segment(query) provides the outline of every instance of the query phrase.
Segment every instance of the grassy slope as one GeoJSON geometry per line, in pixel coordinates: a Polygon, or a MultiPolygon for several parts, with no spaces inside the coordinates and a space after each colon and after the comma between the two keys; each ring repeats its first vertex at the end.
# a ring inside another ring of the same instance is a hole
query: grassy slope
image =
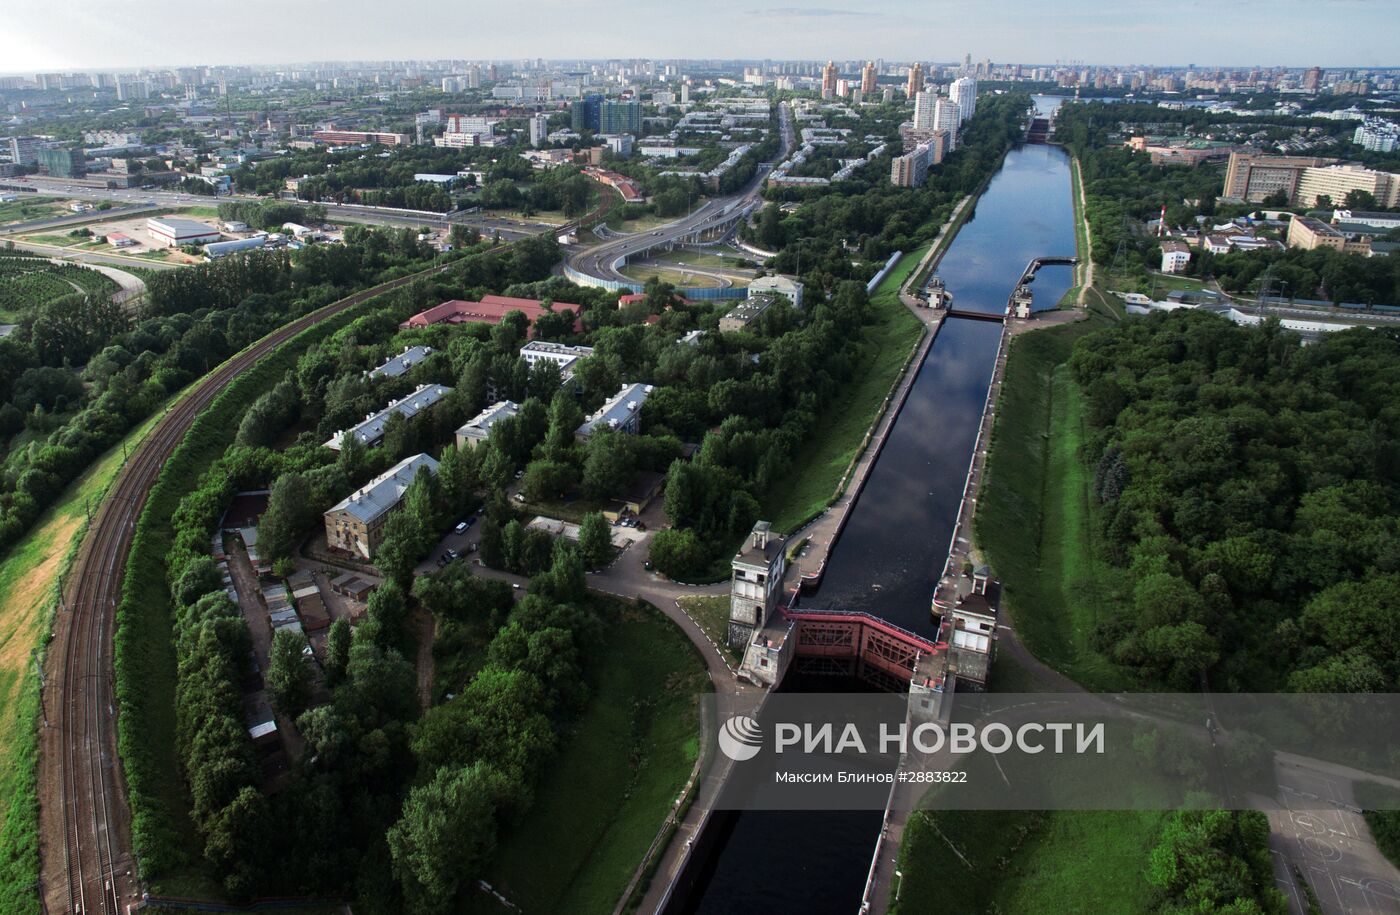
{"type": "Polygon", "coordinates": [[[1091,474],[1078,455],[1084,435],[1083,400],[1063,364],[1075,340],[1099,326],[1096,320],[1028,333],[1013,341],[988,459],[987,475],[975,520],[976,542],[1005,585],[1005,604],[1022,642],[1042,660],[1093,690],[1123,689],[1125,680],[1088,642],[1094,627],[1126,593],[1125,573],[1098,560],[1098,523],[1090,492],[1091,474]]]}
{"type": "Polygon", "coordinates": [[[795,458],[790,473],[768,493],[764,506],[764,516],[771,519],[775,529],[788,533],[799,527],[829,504],[846,470],[859,453],[866,433],[881,415],[882,404],[900,376],[923,335],[920,322],[901,302],[897,291],[927,249],[926,245],[906,254],[871,295],[871,320],[865,327],[859,354],[853,361],[860,368],[817,421],[819,432],[795,458]]]}
{"type": "Polygon", "coordinates": [[[716,644],[733,665],[738,665],[742,660],[740,652],[727,644],[728,621],[730,610],[730,598],[726,595],[701,595],[681,598],[677,601],[682,608],[699,626],[706,635],[716,644]]]}
{"type": "MultiPolygon", "coordinates": [[[[36,771],[39,697],[34,652],[46,638],[58,580],[86,529],[86,505],[97,506],[122,463],[122,448],[117,446],[102,457],[75,482],[0,562],[0,913],[33,911],[38,904],[33,892],[38,871],[36,771]]],[[[129,450],[147,434],[160,413],[128,434],[124,442],[129,450]]]]}
{"type": "Polygon", "coordinates": [[[1160,831],[1162,812],[1083,812],[969,811],[915,814],[906,828],[900,854],[900,869],[904,877],[895,909],[901,915],[953,912],[1047,913],[1135,913],[1149,911],[1151,889],[1144,878],[1144,862],[1160,831]]]}
{"type": "MultiPolygon", "coordinates": [[[[697,695],[709,689],[703,662],[679,630],[654,609],[615,602],[622,608],[603,653],[592,660],[594,680],[587,708],[538,787],[532,810],[505,835],[489,882],[525,912],[611,913],[690,775],[699,749],[697,695]]],[[[481,896],[481,911],[500,909],[481,896]]]]}

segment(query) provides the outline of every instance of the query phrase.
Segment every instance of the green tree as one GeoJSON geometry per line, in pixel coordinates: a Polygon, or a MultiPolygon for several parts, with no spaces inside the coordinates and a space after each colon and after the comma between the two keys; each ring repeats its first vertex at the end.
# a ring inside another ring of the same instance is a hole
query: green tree
{"type": "Polygon", "coordinates": [[[626,435],[610,432],[597,432],[586,442],[582,481],[585,495],[592,499],[614,498],[625,489],[631,481],[635,469],[634,458],[626,435]]]}
{"type": "Polygon", "coordinates": [[[610,526],[602,514],[598,512],[591,512],[584,516],[579,528],[579,550],[586,567],[592,569],[599,569],[611,561],[613,555],[610,526]]]}
{"type": "Polygon", "coordinates": [[[465,768],[440,768],[429,783],[413,788],[404,804],[402,817],[386,834],[394,869],[414,910],[427,913],[452,911],[457,908],[459,892],[483,876],[496,846],[499,810],[516,789],[507,777],[485,763],[479,762],[465,768]]]}
{"type": "Polygon", "coordinates": [[[308,643],[303,633],[288,629],[280,629],[274,636],[270,652],[267,678],[267,684],[277,708],[285,715],[294,718],[304,711],[311,698],[312,680],[312,670],[302,654],[308,643]]]}
{"type": "Polygon", "coordinates": [[[352,637],[351,627],[346,619],[342,617],[335,620],[330,627],[327,636],[324,667],[329,684],[333,686],[338,684],[345,676],[348,663],[352,637]]]}

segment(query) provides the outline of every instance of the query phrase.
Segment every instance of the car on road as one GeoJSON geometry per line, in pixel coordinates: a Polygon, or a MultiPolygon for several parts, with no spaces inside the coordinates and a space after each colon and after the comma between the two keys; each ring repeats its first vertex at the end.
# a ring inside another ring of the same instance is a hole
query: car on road
{"type": "Polygon", "coordinates": [[[515,493],[514,498],[517,502],[522,503],[526,502],[526,498],[524,494],[520,492],[515,493]]]}

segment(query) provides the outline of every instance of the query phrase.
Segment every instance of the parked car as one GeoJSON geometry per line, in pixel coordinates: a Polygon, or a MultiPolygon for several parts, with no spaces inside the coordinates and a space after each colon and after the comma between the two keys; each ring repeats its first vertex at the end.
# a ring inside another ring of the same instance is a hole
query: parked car
{"type": "Polygon", "coordinates": [[[461,521],[454,528],[454,533],[458,535],[464,534],[470,526],[467,521],[461,521]]]}

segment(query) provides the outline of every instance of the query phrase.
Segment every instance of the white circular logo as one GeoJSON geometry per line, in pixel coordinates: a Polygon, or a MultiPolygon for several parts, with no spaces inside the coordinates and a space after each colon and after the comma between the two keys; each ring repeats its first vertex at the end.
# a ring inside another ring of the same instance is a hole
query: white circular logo
{"type": "Polygon", "coordinates": [[[740,715],[729,718],[718,732],[718,743],[724,754],[734,761],[747,761],[756,756],[761,749],[762,735],[761,726],[752,718],[740,715]]]}

